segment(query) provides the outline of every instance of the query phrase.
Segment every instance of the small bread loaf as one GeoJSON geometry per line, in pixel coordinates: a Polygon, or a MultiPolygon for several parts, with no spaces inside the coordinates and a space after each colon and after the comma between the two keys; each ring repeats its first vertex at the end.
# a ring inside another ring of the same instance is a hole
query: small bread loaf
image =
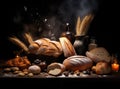
{"type": "Polygon", "coordinates": [[[91,67],[92,67],[93,63],[91,59],[85,56],[75,55],[76,56],[72,56],[67,58],[63,61],[63,65],[65,65],[66,69],[75,71],[76,70],[82,71],[87,69],[91,67]]]}
{"type": "Polygon", "coordinates": [[[31,65],[30,67],[29,65],[28,71],[31,73],[36,74],[40,74],[41,70],[41,68],[37,65],[31,65]]]}
{"type": "Polygon", "coordinates": [[[63,71],[64,73],[65,67],[64,65],[60,63],[54,62],[55,63],[50,63],[52,64],[48,65],[47,70],[48,73],[52,75],[60,75],[63,71]]]}
{"type": "Polygon", "coordinates": [[[105,62],[99,62],[96,64],[97,65],[92,67],[92,71],[93,71],[97,74],[109,74],[111,71],[111,65],[110,67],[109,63],[105,62]]]}
{"type": "Polygon", "coordinates": [[[93,60],[95,63],[102,61],[109,62],[111,61],[111,57],[108,51],[103,47],[98,47],[96,48],[95,48],[91,50],[86,52],[86,56],[93,60]]]}
{"type": "Polygon", "coordinates": [[[69,57],[77,54],[76,53],[76,52],[73,46],[69,40],[67,39],[69,38],[64,37],[60,37],[59,39],[63,50],[64,54],[65,57],[69,57]]]}

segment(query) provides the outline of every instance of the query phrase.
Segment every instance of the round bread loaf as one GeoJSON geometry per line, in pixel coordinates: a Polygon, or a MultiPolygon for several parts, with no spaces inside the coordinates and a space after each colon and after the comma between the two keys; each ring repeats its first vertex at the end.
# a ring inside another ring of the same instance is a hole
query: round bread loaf
{"type": "Polygon", "coordinates": [[[31,73],[35,74],[39,74],[41,72],[41,68],[37,65],[31,65],[30,67],[29,65],[28,71],[31,73]]]}
{"type": "Polygon", "coordinates": [[[63,72],[65,71],[65,66],[64,65],[60,63],[55,62],[50,64],[49,64],[47,68],[47,72],[52,75],[59,75],[63,72]]]}
{"type": "Polygon", "coordinates": [[[105,62],[102,62],[102,61],[95,64],[97,65],[92,67],[92,71],[93,71],[97,74],[107,74],[111,73],[111,65],[110,67],[109,63],[105,62]]]}
{"type": "Polygon", "coordinates": [[[96,63],[101,61],[110,62],[111,61],[111,57],[108,51],[103,47],[98,47],[96,48],[95,48],[91,50],[86,52],[86,56],[88,57],[96,63]]]}
{"type": "Polygon", "coordinates": [[[63,65],[65,65],[66,69],[69,70],[73,70],[73,71],[77,70],[82,71],[87,69],[91,67],[92,67],[93,63],[91,59],[85,56],[77,55],[72,56],[67,58],[63,61],[63,65]]]}

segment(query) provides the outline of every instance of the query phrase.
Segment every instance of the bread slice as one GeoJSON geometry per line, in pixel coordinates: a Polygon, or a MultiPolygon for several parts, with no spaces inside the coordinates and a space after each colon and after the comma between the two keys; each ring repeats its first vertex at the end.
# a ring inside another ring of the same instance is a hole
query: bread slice
{"type": "Polygon", "coordinates": [[[110,62],[111,61],[111,57],[108,51],[103,47],[98,47],[89,51],[86,51],[86,56],[90,58],[92,59],[90,60],[92,60],[96,63],[101,61],[110,62]]]}

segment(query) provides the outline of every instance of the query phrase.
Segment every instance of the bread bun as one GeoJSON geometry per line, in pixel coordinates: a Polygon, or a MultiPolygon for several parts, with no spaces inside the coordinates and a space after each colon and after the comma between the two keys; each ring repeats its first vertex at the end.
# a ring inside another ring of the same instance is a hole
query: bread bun
{"type": "Polygon", "coordinates": [[[86,52],[86,56],[93,60],[95,63],[102,61],[109,62],[111,61],[111,57],[108,51],[103,47],[98,47],[96,48],[95,48],[91,50],[86,52]]]}
{"type": "Polygon", "coordinates": [[[110,67],[109,63],[105,62],[99,62],[96,64],[97,65],[92,67],[92,71],[93,71],[97,74],[109,74],[111,71],[111,65],[110,67]]]}
{"type": "Polygon", "coordinates": [[[41,68],[37,65],[31,65],[31,67],[30,65],[28,69],[29,73],[37,74],[40,74],[41,70],[41,68]]]}
{"type": "Polygon", "coordinates": [[[49,64],[47,68],[47,72],[52,75],[60,75],[63,71],[64,73],[65,67],[64,65],[60,63],[55,62],[50,64],[49,64]]]}
{"type": "Polygon", "coordinates": [[[63,65],[65,65],[66,69],[75,71],[76,70],[82,71],[87,69],[91,67],[93,64],[92,60],[89,58],[85,56],[75,55],[76,56],[72,56],[67,58],[63,61],[63,65]]]}

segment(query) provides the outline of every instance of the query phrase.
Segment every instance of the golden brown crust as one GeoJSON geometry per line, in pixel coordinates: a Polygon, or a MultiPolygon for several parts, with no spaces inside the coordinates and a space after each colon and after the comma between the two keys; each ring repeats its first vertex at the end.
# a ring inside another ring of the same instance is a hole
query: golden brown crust
{"type": "Polygon", "coordinates": [[[93,66],[92,69],[96,74],[109,74],[111,71],[111,66],[106,62],[99,62],[95,65],[97,66],[93,66]]]}
{"type": "Polygon", "coordinates": [[[73,56],[69,58],[69,57],[64,60],[63,63],[65,65],[66,69],[75,71],[76,70],[80,70],[81,71],[85,70],[89,68],[93,65],[93,63],[91,59],[85,56],[75,55],[77,56],[73,56]]]}
{"type": "Polygon", "coordinates": [[[14,58],[7,61],[6,61],[5,65],[11,67],[15,66],[20,68],[23,69],[28,68],[31,64],[29,60],[28,60],[26,56],[24,57],[23,57],[18,56],[14,58]]]}
{"type": "Polygon", "coordinates": [[[65,37],[60,37],[59,39],[63,50],[64,54],[65,57],[69,57],[77,54],[76,53],[76,52],[73,46],[69,40],[65,37]]]}
{"type": "MultiPolygon", "coordinates": [[[[63,51],[62,52],[62,48],[60,42],[54,41],[49,40],[51,39],[45,38],[41,38],[43,39],[36,40],[35,43],[37,43],[39,46],[40,47],[36,50],[34,51],[33,49],[33,52],[30,52],[38,55],[40,55],[38,54],[43,55],[52,56],[57,57],[61,55],[63,51]]],[[[33,48],[36,48],[34,46],[33,44],[33,48]]],[[[31,51],[32,51],[32,50],[31,49],[31,51]]]]}
{"type": "Polygon", "coordinates": [[[56,50],[60,52],[62,52],[62,47],[60,43],[61,42],[54,41],[50,41],[50,43],[54,45],[57,49],[56,50]]]}

